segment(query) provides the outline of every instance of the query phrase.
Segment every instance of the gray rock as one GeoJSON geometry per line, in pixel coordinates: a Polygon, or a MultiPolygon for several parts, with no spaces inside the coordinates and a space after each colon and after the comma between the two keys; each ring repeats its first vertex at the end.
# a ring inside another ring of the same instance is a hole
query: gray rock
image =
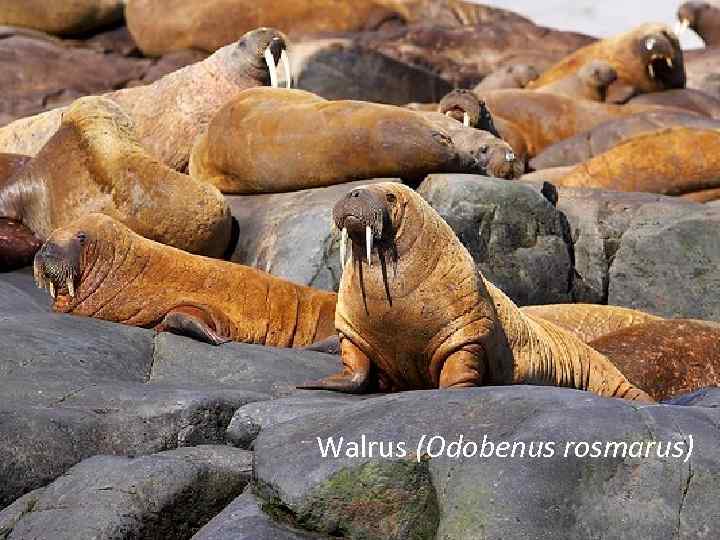
{"type": "Polygon", "coordinates": [[[720,320],[720,237],[717,232],[720,221],[720,207],[695,205],[685,207],[663,204],[643,206],[637,213],[622,238],[620,247],[610,268],[608,303],[647,311],[665,317],[720,320]]]}
{"type": "Polygon", "coordinates": [[[311,189],[289,193],[226,197],[234,216],[238,222],[240,234],[232,260],[236,262],[257,268],[298,283],[328,290],[337,290],[340,277],[339,252],[339,234],[333,231],[332,220],[332,210],[336,202],[349,191],[357,186],[390,179],[353,182],[324,188],[311,189]]]}
{"type": "Polygon", "coordinates": [[[649,204],[662,203],[655,206],[660,216],[666,205],[673,208],[702,207],[696,203],[655,194],[614,192],[591,189],[569,188],[560,188],[557,207],[566,216],[571,228],[572,240],[574,248],[575,276],[573,298],[575,302],[598,303],[608,303],[609,268],[620,245],[621,239],[639,209],[649,204]]]}
{"type": "Polygon", "coordinates": [[[520,305],[563,303],[571,301],[572,283],[572,256],[569,229],[563,216],[540,191],[540,187],[521,183],[472,175],[452,174],[435,174],[429,176],[417,190],[449,224],[470,252],[484,276],[500,288],[520,305]]]}
{"type": "Polygon", "coordinates": [[[341,407],[262,430],[255,444],[255,474],[263,497],[271,507],[290,509],[298,525],[328,534],[367,538],[505,538],[509,539],[604,538],[636,538],[658,539],[720,536],[720,482],[720,411],[711,408],[646,405],[601,398],[586,392],[544,387],[510,386],[448,391],[405,392],[341,407]],[[597,442],[603,454],[607,443],[627,443],[625,458],[622,445],[609,445],[607,457],[583,457],[583,444],[577,456],[571,444],[568,457],[563,456],[568,443],[597,442]],[[428,452],[427,442],[437,434],[448,443],[462,439],[468,457],[447,455],[461,446],[443,448],[437,438],[428,452]],[[329,437],[346,444],[338,456],[322,456],[317,439],[324,445],[329,437]],[[672,451],[684,451],[680,458],[656,456],[657,445],[647,446],[650,441],[673,444],[672,451]],[[529,457],[532,442],[537,453],[541,442],[554,442],[541,450],[546,456],[552,448],[553,457],[529,457]],[[345,453],[351,441],[361,445],[366,440],[364,456],[345,453]],[[484,440],[493,444],[495,451],[480,455],[484,440]],[[516,457],[509,456],[515,442],[525,443],[525,456],[521,457],[521,445],[515,446],[516,457]],[[368,442],[383,441],[370,458],[368,442]],[[380,452],[387,454],[393,442],[393,457],[380,457],[380,452]],[[685,463],[691,435],[694,448],[685,463]],[[424,435],[425,441],[416,460],[418,443],[424,435]],[[407,456],[401,456],[400,443],[404,443],[407,456]],[[649,449],[648,457],[632,457],[649,449]],[[478,444],[475,455],[468,441],[478,444]]]}
{"type": "Polygon", "coordinates": [[[202,446],[171,451],[132,459],[118,456],[96,456],[79,463],[47,487],[30,494],[0,513],[0,534],[5,534],[8,540],[41,539],[55,540],[88,538],[103,539],[128,538],[189,538],[247,486],[252,474],[252,453],[223,446],[202,446]]]}
{"type": "Polygon", "coordinates": [[[249,488],[240,496],[236,499],[214,518],[194,536],[192,540],[307,540],[327,537],[301,531],[275,521],[262,510],[263,501],[257,498],[249,488]]]}

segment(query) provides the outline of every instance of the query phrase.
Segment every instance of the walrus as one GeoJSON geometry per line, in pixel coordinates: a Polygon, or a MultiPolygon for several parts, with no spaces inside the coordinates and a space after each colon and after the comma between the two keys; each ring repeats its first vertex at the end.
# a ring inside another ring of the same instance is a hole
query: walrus
{"type": "Polygon", "coordinates": [[[34,274],[38,285],[47,289],[53,300],[53,309],[58,312],[90,317],[184,335],[216,345],[229,341],[234,341],[280,347],[301,347],[334,334],[335,294],[295,284],[250,267],[191,254],[141,237],[119,222],[103,214],[91,213],[54,231],[34,258],[34,274]]]}
{"type": "MultiPolygon", "coordinates": [[[[137,135],[144,148],[167,165],[177,170],[185,170],[194,139],[206,126],[214,114],[228,101],[243,90],[251,87],[272,84],[271,79],[276,72],[286,46],[286,38],[278,30],[261,28],[244,34],[237,44],[225,47],[203,61],[177,71],[150,85],[115,91],[106,95],[122,106],[132,117],[137,135]]],[[[55,109],[35,116],[18,120],[0,129],[0,152],[35,156],[60,126],[64,109],[55,109]]]]}
{"type": "Polygon", "coordinates": [[[22,167],[0,187],[0,216],[20,222],[42,240],[47,239],[55,228],[64,226],[90,212],[103,212],[119,220],[141,235],[191,252],[212,256],[222,256],[230,243],[232,224],[229,208],[222,194],[214,187],[177,172],[162,164],[143,149],[134,133],[132,120],[115,101],[104,97],[85,97],[78,100],[65,111],[61,126],[36,157],[22,167]]]}
{"type": "Polygon", "coordinates": [[[594,101],[605,102],[610,85],[617,80],[617,71],[607,62],[596,60],[586,64],[578,71],[570,74],[566,77],[536,88],[536,91],[545,92],[594,101]]]}
{"type": "Polygon", "coordinates": [[[676,35],[668,26],[661,24],[644,24],[633,30],[583,47],[568,56],[546,71],[537,79],[529,84],[528,88],[540,88],[577,72],[590,61],[598,60],[607,62],[617,71],[617,82],[610,87],[623,86],[628,89],[622,93],[629,97],[633,94],[653,92],[685,87],[686,77],[683,59],[683,53],[676,35]]]}
{"type": "Polygon", "coordinates": [[[682,4],[678,9],[677,16],[683,28],[689,27],[700,36],[705,43],[707,47],[716,47],[720,45],[720,7],[704,1],[690,1],[682,4]]]}
{"type": "Polygon", "coordinates": [[[700,90],[686,88],[688,89],[677,89],[639,95],[628,101],[628,104],[654,105],[683,110],[711,118],[716,119],[720,119],[720,99],[710,95],[700,90]]]}
{"type": "Polygon", "coordinates": [[[697,390],[704,387],[720,385],[720,327],[715,323],[692,320],[658,320],[625,328],[590,341],[590,346],[608,357],[625,375],[631,382],[642,387],[654,400],[664,400],[697,390]]]}
{"type": "Polygon", "coordinates": [[[197,179],[215,185],[224,193],[271,193],[326,186],[354,180],[378,177],[396,177],[419,179],[432,172],[469,172],[515,178],[514,155],[509,145],[488,133],[469,128],[441,114],[417,112],[394,106],[347,100],[329,101],[305,91],[255,87],[242,93],[220,110],[194,147],[190,162],[190,174],[197,179]]]}
{"type": "Polygon", "coordinates": [[[618,191],[655,193],[674,196],[687,196],[695,192],[720,188],[720,131],[716,130],[679,127],[671,127],[655,132],[641,134],[622,142],[603,153],[572,168],[566,175],[551,180],[557,187],[572,187],[595,188],[618,191]]]}
{"type": "Polygon", "coordinates": [[[50,2],[46,0],[0,0],[0,26],[15,26],[29,28],[57,35],[74,35],[88,32],[117,23],[122,20],[125,0],[54,0],[50,2]]]}
{"type": "Polygon", "coordinates": [[[563,140],[548,147],[530,161],[529,165],[531,170],[541,170],[559,167],[573,166],[588,160],[607,151],[624,141],[643,133],[651,133],[670,127],[684,127],[700,129],[720,129],[720,121],[685,112],[665,111],[653,111],[633,115],[601,124],[591,130],[563,140]]]}
{"type": "Polygon", "coordinates": [[[534,66],[528,64],[519,63],[502,66],[488,75],[472,89],[475,92],[503,89],[523,89],[532,81],[538,78],[540,74],[538,69],[534,66]]]}
{"type": "Polygon", "coordinates": [[[651,401],[648,395],[633,385],[603,356],[566,331],[546,321],[526,315],[478,272],[472,258],[448,225],[419,195],[406,186],[388,183],[380,183],[352,190],[335,205],[333,215],[336,226],[351,243],[351,260],[345,263],[337,303],[335,325],[339,335],[344,372],[320,381],[309,383],[302,387],[355,393],[505,384],[529,384],[552,385],[592,391],[599,395],[641,401],[651,401]]]}

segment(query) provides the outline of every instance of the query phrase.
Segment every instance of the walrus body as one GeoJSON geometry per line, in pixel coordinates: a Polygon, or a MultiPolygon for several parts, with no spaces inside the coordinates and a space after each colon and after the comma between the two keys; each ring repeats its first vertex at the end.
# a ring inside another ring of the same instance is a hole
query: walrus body
{"type": "Polygon", "coordinates": [[[194,255],[142,238],[118,222],[102,214],[89,214],[67,226],[56,229],[35,257],[35,275],[39,285],[46,287],[54,299],[53,309],[60,312],[93,317],[129,325],[174,332],[217,344],[228,340],[282,347],[302,347],[332,335],[336,295],[291,283],[256,269],[194,255]]]}
{"type": "Polygon", "coordinates": [[[113,100],[101,97],[87,97],[77,100],[65,113],[61,126],[36,157],[13,175],[0,189],[0,216],[21,222],[42,239],[47,239],[55,228],[64,226],[89,212],[102,212],[119,220],[141,235],[191,252],[220,257],[227,248],[230,241],[232,223],[229,209],[222,195],[215,188],[170,169],[145,152],[134,135],[132,121],[113,100]]]}
{"type": "MultiPolygon", "coordinates": [[[[194,139],[205,128],[212,117],[224,104],[244,89],[270,83],[269,73],[263,53],[268,49],[277,63],[285,44],[284,36],[276,30],[263,28],[245,34],[237,44],[227,46],[205,60],[172,73],[150,85],[116,91],[107,95],[129,113],[134,122],[136,133],[143,147],[164,163],[178,171],[186,167],[194,139]]],[[[65,108],[59,108],[32,117],[20,119],[0,129],[0,152],[35,156],[60,126],[65,108]]]]}
{"type": "Polygon", "coordinates": [[[589,131],[561,141],[546,148],[530,162],[530,168],[534,170],[541,170],[559,167],[573,166],[593,158],[609,150],[615,146],[640,134],[656,132],[671,127],[684,127],[696,129],[720,129],[720,121],[684,112],[666,111],[654,111],[633,115],[604,123],[589,131]]]}
{"type": "Polygon", "coordinates": [[[325,186],[353,180],[376,177],[420,178],[430,172],[472,172],[484,175],[492,166],[498,149],[500,165],[515,159],[510,146],[487,133],[464,127],[459,123],[438,113],[423,113],[392,106],[354,101],[328,101],[305,91],[256,88],[242,93],[219,112],[193,148],[190,166],[191,176],[216,186],[225,193],[258,193],[281,192],[325,186]]]}
{"type": "Polygon", "coordinates": [[[339,292],[335,324],[339,333],[344,372],[308,386],[350,392],[445,388],[500,384],[533,384],[562,386],[593,391],[599,395],[649,401],[645,393],[631,385],[607,359],[569,333],[546,321],[525,315],[501,292],[479,274],[471,257],[450,228],[420,196],[405,186],[382,183],[353,190],[335,206],[334,213],[335,224],[351,239],[353,258],[345,266],[339,292]]]}
{"type": "Polygon", "coordinates": [[[70,34],[78,34],[94,30],[121,21],[123,17],[124,0],[54,0],[50,2],[46,0],[0,0],[0,26],[15,26],[34,29],[53,34],[63,35],[70,34]]]}
{"type": "Polygon", "coordinates": [[[696,192],[720,189],[720,131],[714,130],[674,127],[651,133],[642,134],[621,143],[607,151],[571,169],[567,175],[552,180],[557,186],[595,188],[618,191],[654,193],[677,196],[686,196],[696,192]]]}
{"type": "Polygon", "coordinates": [[[617,82],[612,87],[624,86],[626,97],[635,94],[660,91],[673,88],[684,88],[686,80],[682,50],[677,38],[670,28],[661,24],[645,24],[632,31],[582,47],[546,71],[536,80],[529,84],[528,88],[540,88],[578,72],[590,61],[605,61],[613,67],[617,74],[617,82]]]}
{"type": "Polygon", "coordinates": [[[690,320],[658,320],[639,325],[631,326],[603,336],[590,342],[590,346],[607,356],[625,375],[632,383],[641,386],[656,400],[662,400],[691,392],[703,387],[720,385],[720,328],[717,324],[690,320]]]}
{"type": "Polygon", "coordinates": [[[575,98],[601,102],[605,101],[609,87],[617,78],[617,72],[609,63],[601,61],[592,61],[581,68],[578,72],[572,73],[566,77],[550,83],[536,89],[537,91],[563,95],[575,98]]]}

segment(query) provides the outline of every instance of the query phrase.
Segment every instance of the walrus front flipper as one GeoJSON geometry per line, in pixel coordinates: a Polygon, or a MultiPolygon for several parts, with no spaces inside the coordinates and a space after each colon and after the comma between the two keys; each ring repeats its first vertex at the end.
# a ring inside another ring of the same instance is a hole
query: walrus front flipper
{"type": "Polygon", "coordinates": [[[154,328],[158,332],[170,332],[175,334],[193,338],[216,346],[232,341],[220,335],[211,327],[212,319],[202,309],[190,306],[182,306],[173,309],[166,314],[161,323],[154,328]]]}
{"type": "Polygon", "coordinates": [[[20,223],[6,218],[0,218],[0,272],[12,271],[32,264],[36,252],[40,249],[42,242],[34,235],[32,231],[20,223]]]}
{"type": "Polygon", "coordinates": [[[318,352],[335,355],[340,354],[340,345],[339,336],[335,335],[325,339],[321,341],[318,341],[302,349],[303,350],[318,352]]]}
{"type": "Polygon", "coordinates": [[[321,380],[308,382],[298,386],[297,389],[318,390],[328,390],[353,394],[360,394],[365,392],[369,385],[371,363],[369,357],[347,339],[341,339],[340,343],[342,358],[344,366],[344,371],[321,380]]]}

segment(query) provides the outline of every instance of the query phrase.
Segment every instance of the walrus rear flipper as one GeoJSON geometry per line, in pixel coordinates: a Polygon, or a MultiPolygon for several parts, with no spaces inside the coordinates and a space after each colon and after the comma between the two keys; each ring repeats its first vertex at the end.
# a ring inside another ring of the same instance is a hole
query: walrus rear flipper
{"type": "Polygon", "coordinates": [[[212,322],[212,318],[200,308],[189,306],[180,306],[168,312],[160,323],[154,328],[158,332],[170,332],[175,334],[193,338],[216,346],[229,342],[231,339],[223,337],[216,332],[211,326],[212,322]]]}
{"type": "Polygon", "coordinates": [[[36,252],[40,249],[42,242],[34,235],[32,231],[20,223],[10,219],[0,218],[0,272],[7,272],[31,265],[36,252]]]}

